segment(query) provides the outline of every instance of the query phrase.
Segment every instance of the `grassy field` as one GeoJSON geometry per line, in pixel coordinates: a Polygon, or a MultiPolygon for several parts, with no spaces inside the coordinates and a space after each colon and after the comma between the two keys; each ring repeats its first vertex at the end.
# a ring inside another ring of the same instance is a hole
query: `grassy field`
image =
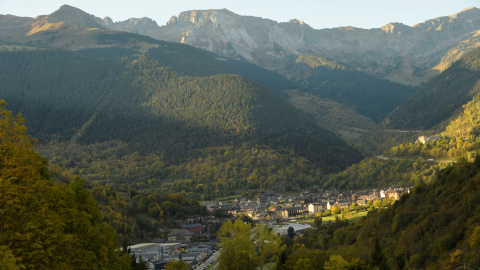
{"type": "Polygon", "coordinates": [[[242,194],[235,194],[233,195],[229,195],[221,197],[219,197],[215,198],[215,201],[219,201],[223,202],[232,201],[237,198],[241,198],[242,196],[242,194]]]}
{"type": "MultiPolygon", "coordinates": [[[[369,211],[363,211],[356,213],[354,212],[350,215],[346,216],[346,217],[349,222],[353,222],[367,215],[369,211]]],[[[326,216],[322,217],[322,218],[323,223],[330,222],[328,221],[334,222],[337,216],[341,221],[343,215],[339,214],[338,215],[334,215],[326,216]]],[[[298,218],[296,219],[298,223],[307,224],[313,225],[314,219],[314,217],[309,217],[305,218],[298,218]]]]}

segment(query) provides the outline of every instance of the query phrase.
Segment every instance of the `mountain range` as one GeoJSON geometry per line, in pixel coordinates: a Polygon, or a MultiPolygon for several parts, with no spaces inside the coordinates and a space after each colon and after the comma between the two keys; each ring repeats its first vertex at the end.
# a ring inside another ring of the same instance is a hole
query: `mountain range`
{"type": "Polygon", "coordinates": [[[155,189],[192,192],[201,190],[203,195],[228,193],[241,189],[266,187],[281,183],[291,188],[311,184],[323,174],[341,170],[361,159],[361,154],[335,134],[318,125],[313,117],[293,107],[281,96],[282,90],[297,86],[280,75],[257,67],[255,74],[247,73],[250,63],[218,58],[205,51],[183,44],[160,41],[140,35],[103,29],[89,30],[85,27],[61,22],[52,26],[56,30],[38,31],[26,45],[1,44],[0,60],[1,97],[7,101],[9,109],[24,116],[31,135],[40,140],[39,151],[66,173],[79,174],[101,183],[110,181],[123,188],[129,188],[135,181],[138,189],[155,189]],[[73,51],[45,46],[51,42],[57,45],[70,39],[70,44],[80,44],[70,38],[78,37],[90,47],[73,51]]]}
{"type": "MultiPolygon", "coordinates": [[[[159,26],[153,20],[146,18],[115,22],[108,18],[101,19],[76,8],[66,5],[51,14],[29,18],[1,15],[0,43],[4,52],[3,80],[6,84],[2,95],[16,111],[22,112],[31,122],[31,133],[45,141],[54,140],[87,145],[117,140],[146,155],[159,150],[171,164],[180,164],[196,150],[212,147],[217,149],[241,143],[243,148],[252,144],[278,151],[290,151],[316,164],[325,172],[337,171],[359,160],[359,153],[324,129],[326,128],[348,137],[355,137],[381,123],[380,129],[427,129],[461,113],[461,107],[475,97],[476,67],[462,62],[475,63],[474,48],[477,44],[480,13],[477,8],[470,8],[451,16],[429,20],[411,27],[393,23],[377,29],[344,28],[316,30],[297,20],[281,23],[259,18],[238,15],[226,10],[189,11],[172,18],[165,26],[159,26]],[[312,122],[313,118],[294,109],[285,101],[311,114],[322,127],[312,122]],[[393,79],[392,74],[402,74],[402,80],[393,79]],[[18,74],[30,74],[20,77],[10,72],[15,68],[18,74]],[[120,123],[127,127],[118,134],[120,123]],[[87,81],[81,80],[88,74],[92,77],[87,81]],[[419,89],[406,85],[424,85],[419,89]],[[193,92],[194,84],[202,85],[193,92]],[[36,77],[35,69],[44,77],[36,77]],[[231,110],[238,112],[234,114],[224,113],[231,110]],[[74,68],[68,61],[79,65],[74,68]],[[29,64],[28,56],[35,60],[29,64]],[[51,70],[59,70],[52,76],[51,70]],[[143,134],[141,140],[135,134],[143,134]]],[[[373,141],[380,145],[389,138],[379,139],[375,134],[373,141]]]]}
{"type": "Polygon", "coordinates": [[[453,15],[428,20],[411,27],[400,23],[390,23],[379,28],[367,29],[344,27],[316,30],[299,20],[279,23],[272,20],[249,16],[242,16],[225,9],[217,10],[195,10],[183,12],[171,18],[164,26],[160,26],[150,18],[132,18],[126,21],[114,22],[108,17],[102,19],[73,7],[65,5],[48,16],[39,16],[35,18],[20,18],[6,15],[2,17],[2,35],[13,29],[24,29],[26,35],[31,35],[37,31],[51,27],[59,22],[95,28],[100,28],[146,35],[157,39],[188,44],[230,58],[243,59],[270,70],[284,68],[288,56],[313,55],[336,61],[349,67],[381,78],[408,85],[416,86],[421,85],[480,44],[480,9],[471,7],[453,15]],[[35,24],[34,29],[28,29],[29,24],[35,24]]]}
{"type": "Polygon", "coordinates": [[[468,8],[454,15],[432,19],[415,25],[411,27],[400,23],[390,23],[379,28],[365,29],[350,27],[343,27],[328,29],[314,29],[304,22],[296,19],[280,23],[267,19],[249,16],[242,16],[225,9],[217,10],[195,10],[183,12],[169,20],[165,26],[160,26],[150,18],[132,18],[126,21],[114,22],[108,17],[101,19],[69,6],[64,6],[49,16],[59,20],[90,27],[101,27],[113,30],[130,32],[149,36],[157,39],[183,43],[231,58],[243,59],[268,69],[278,69],[285,66],[285,59],[292,55],[314,55],[337,61],[351,68],[382,78],[409,85],[417,86],[429,80],[464,54],[479,45],[480,13],[479,8],[468,8]]]}

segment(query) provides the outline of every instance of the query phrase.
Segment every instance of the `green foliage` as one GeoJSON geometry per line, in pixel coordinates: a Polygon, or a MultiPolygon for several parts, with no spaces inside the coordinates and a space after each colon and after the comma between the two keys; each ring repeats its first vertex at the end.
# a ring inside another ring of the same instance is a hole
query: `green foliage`
{"type": "Polygon", "coordinates": [[[17,263],[18,260],[9,249],[7,246],[0,246],[0,264],[2,267],[2,269],[9,270],[18,270],[20,269],[17,263]]]}
{"type": "MultiPolygon", "coordinates": [[[[389,207],[382,208],[349,225],[338,221],[318,228],[295,240],[299,244],[304,244],[308,248],[316,249],[320,248],[334,255],[341,254],[347,262],[355,258],[368,263],[370,267],[382,269],[395,269],[414,268],[418,269],[433,268],[444,269],[457,266],[460,261],[470,264],[475,265],[478,259],[477,241],[480,221],[480,167],[475,163],[469,163],[464,159],[459,159],[456,164],[440,171],[429,184],[418,183],[410,194],[404,196],[389,207]]],[[[289,254],[286,261],[293,255],[289,254]]]]}
{"type": "Polygon", "coordinates": [[[327,270],[347,270],[348,268],[349,263],[345,260],[339,255],[331,255],[329,259],[325,264],[324,269],[327,270]]]}
{"type": "Polygon", "coordinates": [[[91,196],[89,191],[84,187],[85,181],[78,178],[69,185],[55,184],[51,181],[46,166],[46,161],[33,151],[33,147],[21,117],[13,118],[12,113],[3,109],[6,103],[2,102],[0,120],[0,191],[0,235],[1,259],[8,264],[15,264],[19,268],[52,269],[56,268],[67,269],[127,269],[128,265],[120,257],[117,251],[118,241],[117,236],[113,228],[100,220],[100,216],[95,201],[91,196]]]}
{"type": "Polygon", "coordinates": [[[368,188],[384,188],[393,185],[403,186],[404,187],[413,186],[418,183],[431,181],[438,173],[440,169],[447,167],[450,163],[441,163],[433,162],[421,159],[411,159],[404,158],[388,160],[379,159],[375,157],[365,159],[359,163],[354,165],[339,173],[326,175],[323,178],[325,188],[330,188],[334,187],[343,190],[356,190],[368,188]]]}
{"type": "Polygon", "coordinates": [[[178,260],[172,259],[174,260],[170,260],[165,266],[165,270],[188,270],[190,266],[188,263],[181,261],[183,260],[178,260]]]}
{"type": "MultiPolygon", "coordinates": [[[[145,187],[153,184],[158,187],[167,180],[189,180],[196,177],[199,170],[204,171],[194,186],[212,181],[229,159],[238,159],[232,162],[236,167],[241,159],[235,155],[220,156],[226,147],[250,149],[252,147],[272,150],[278,157],[268,154],[275,160],[282,154],[281,162],[269,167],[279,172],[277,177],[253,168],[268,170],[259,158],[245,160],[247,171],[224,177],[223,185],[232,178],[243,187],[260,187],[264,182],[256,179],[270,177],[269,183],[294,179],[310,183],[318,179],[319,172],[325,173],[342,169],[360,159],[361,155],[332,133],[319,127],[313,118],[294,108],[262,87],[237,75],[218,74],[226,70],[212,58],[182,46],[167,44],[151,50],[146,57],[140,57],[134,60],[127,58],[92,58],[71,52],[49,50],[30,52],[0,53],[0,78],[5,86],[2,90],[3,97],[11,101],[11,107],[28,117],[32,135],[49,144],[43,145],[54,148],[43,151],[51,161],[56,158],[67,164],[60,169],[72,170],[72,175],[79,174],[86,177],[93,172],[94,178],[106,183],[111,175],[112,181],[137,182],[145,187]],[[93,159],[76,151],[89,151],[111,145],[112,141],[119,144],[102,152],[116,151],[117,156],[106,163],[89,166],[93,159]],[[174,65],[189,65],[196,61],[206,64],[200,68],[206,77],[183,76],[174,70],[183,68],[174,65]],[[151,163],[146,171],[139,165],[122,171],[113,164],[126,164],[139,156],[155,163],[168,165],[157,167],[151,163]],[[282,167],[301,167],[300,174],[291,169],[282,171],[282,167]],[[194,171],[184,168],[189,166],[187,162],[198,163],[194,171]],[[208,172],[207,166],[216,165],[216,173],[208,172]],[[62,155],[71,152],[67,157],[62,155]]],[[[191,188],[190,184],[180,184],[191,188]]]]}
{"type": "Polygon", "coordinates": [[[314,265],[313,267],[312,263],[310,259],[298,259],[296,263],[294,268],[292,269],[295,270],[315,270],[314,265]]]}
{"type": "Polygon", "coordinates": [[[256,252],[250,236],[251,232],[251,225],[245,223],[239,219],[238,219],[233,223],[229,220],[223,224],[217,234],[221,242],[220,245],[221,249],[219,258],[218,267],[221,270],[238,270],[242,269],[246,270],[253,269],[256,265],[256,252]]]}
{"type": "Polygon", "coordinates": [[[314,227],[318,228],[318,227],[322,226],[322,218],[321,216],[319,217],[315,217],[314,222],[314,227]]]}
{"type": "Polygon", "coordinates": [[[304,266],[308,268],[313,266],[313,269],[322,269],[328,257],[325,251],[316,249],[313,250],[297,244],[289,247],[285,250],[285,254],[288,254],[283,263],[281,260],[277,264],[277,269],[291,270],[296,269],[301,269],[300,267],[304,266]]]}
{"type": "Polygon", "coordinates": [[[151,239],[163,237],[161,230],[165,228],[174,227],[176,219],[208,215],[208,211],[195,200],[181,195],[168,192],[161,194],[157,192],[144,193],[131,190],[124,192],[115,190],[108,186],[93,185],[92,190],[92,195],[97,200],[102,220],[106,221],[116,230],[119,237],[136,242],[144,241],[146,235],[151,239]]]}
{"type": "Polygon", "coordinates": [[[312,185],[320,180],[322,173],[316,166],[304,158],[297,157],[292,151],[279,152],[267,147],[255,147],[252,154],[252,147],[246,145],[209,148],[202,151],[196,151],[197,157],[190,157],[184,163],[173,164],[154,154],[142,155],[138,153],[127,154],[129,150],[126,144],[116,141],[103,142],[86,146],[63,143],[52,143],[38,147],[38,151],[51,159],[54,164],[50,166],[52,171],[71,176],[78,174],[89,179],[94,183],[104,185],[110,185],[123,190],[131,189],[150,193],[155,190],[161,193],[168,191],[181,193],[185,196],[193,197],[204,200],[244,190],[261,189],[278,184],[283,184],[289,191],[312,185]],[[295,178],[295,182],[290,181],[295,178]]]}
{"type": "Polygon", "coordinates": [[[470,245],[472,248],[476,248],[476,247],[480,246],[480,226],[476,226],[471,236],[470,241],[470,245]]]}
{"type": "Polygon", "coordinates": [[[272,261],[276,261],[277,257],[282,251],[286,247],[282,246],[281,248],[281,240],[279,236],[270,231],[267,225],[263,224],[259,224],[254,231],[254,245],[256,246],[258,262],[262,270],[266,262],[272,261]]]}

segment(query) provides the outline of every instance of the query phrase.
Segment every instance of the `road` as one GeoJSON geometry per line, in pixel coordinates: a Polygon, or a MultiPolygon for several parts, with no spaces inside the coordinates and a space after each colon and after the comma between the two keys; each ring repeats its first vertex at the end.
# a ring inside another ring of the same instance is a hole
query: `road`
{"type": "Polygon", "coordinates": [[[206,261],[199,265],[194,267],[194,269],[198,270],[209,269],[213,269],[211,270],[217,269],[217,265],[219,264],[216,264],[210,268],[209,267],[215,263],[218,259],[220,253],[218,252],[220,251],[216,251],[213,255],[209,257],[206,261]]]}

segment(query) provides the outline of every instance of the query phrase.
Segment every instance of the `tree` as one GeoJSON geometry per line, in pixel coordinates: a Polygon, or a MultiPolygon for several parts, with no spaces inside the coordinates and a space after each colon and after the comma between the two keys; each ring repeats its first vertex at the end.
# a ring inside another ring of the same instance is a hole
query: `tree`
{"type": "Polygon", "coordinates": [[[379,267],[379,269],[383,270],[384,269],[388,269],[388,266],[387,268],[385,257],[381,248],[378,238],[375,238],[374,247],[371,254],[371,261],[372,265],[379,267]]]}
{"type": "Polygon", "coordinates": [[[341,210],[338,206],[334,205],[336,206],[333,206],[331,210],[332,214],[336,215],[337,214],[341,212],[341,210]]]}
{"type": "Polygon", "coordinates": [[[293,269],[294,270],[315,270],[315,268],[312,264],[310,260],[311,259],[298,259],[295,266],[293,269]]]}
{"type": "Polygon", "coordinates": [[[295,232],[294,228],[290,226],[289,228],[288,226],[287,232],[287,236],[291,238],[294,238],[295,234],[295,232]]]}
{"type": "Polygon", "coordinates": [[[314,222],[314,227],[318,228],[322,226],[322,218],[321,216],[319,217],[315,217],[314,222]]]}
{"type": "Polygon", "coordinates": [[[189,264],[181,260],[177,260],[173,259],[175,260],[170,260],[165,266],[165,270],[188,270],[190,266],[189,264]]]}
{"type": "Polygon", "coordinates": [[[238,219],[233,223],[229,220],[223,224],[217,234],[221,242],[219,247],[221,247],[218,266],[219,270],[246,270],[253,269],[256,265],[256,252],[251,237],[251,224],[245,224],[242,220],[238,219]]]}
{"type": "Polygon", "coordinates": [[[17,259],[8,248],[7,246],[0,246],[0,264],[2,267],[2,269],[13,270],[17,270],[21,269],[17,266],[17,259]]]}
{"type": "Polygon", "coordinates": [[[327,270],[344,270],[348,269],[349,263],[339,255],[331,255],[329,259],[325,264],[324,269],[327,270]]]}
{"type": "Polygon", "coordinates": [[[254,243],[258,251],[258,261],[260,265],[260,269],[264,270],[263,269],[265,263],[269,261],[275,261],[280,252],[286,247],[283,245],[280,249],[281,242],[281,238],[277,235],[271,232],[267,226],[263,224],[259,224],[255,230],[254,235],[255,242],[254,243]]]}
{"type": "Polygon", "coordinates": [[[474,230],[470,239],[470,246],[473,248],[480,246],[480,226],[476,226],[474,230]]]}
{"type": "Polygon", "coordinates": [[[1,260],[5,260],[9,263],[15,262],[19,269],[128,269],[129,265],[117,250],[118,240],[115,230],[109,225],[102,222],[95,200],[91,196],[90,191],[85,188],[86,181],[79,179],[74,179],[70,185],[52,183],[46,165],[46,160],[34,152],[31,140],[26,134],[26,128],[20,115],[14,118],[11,112],[4,109],[5,102],[0,102],[0,234],[1,260]]]}

